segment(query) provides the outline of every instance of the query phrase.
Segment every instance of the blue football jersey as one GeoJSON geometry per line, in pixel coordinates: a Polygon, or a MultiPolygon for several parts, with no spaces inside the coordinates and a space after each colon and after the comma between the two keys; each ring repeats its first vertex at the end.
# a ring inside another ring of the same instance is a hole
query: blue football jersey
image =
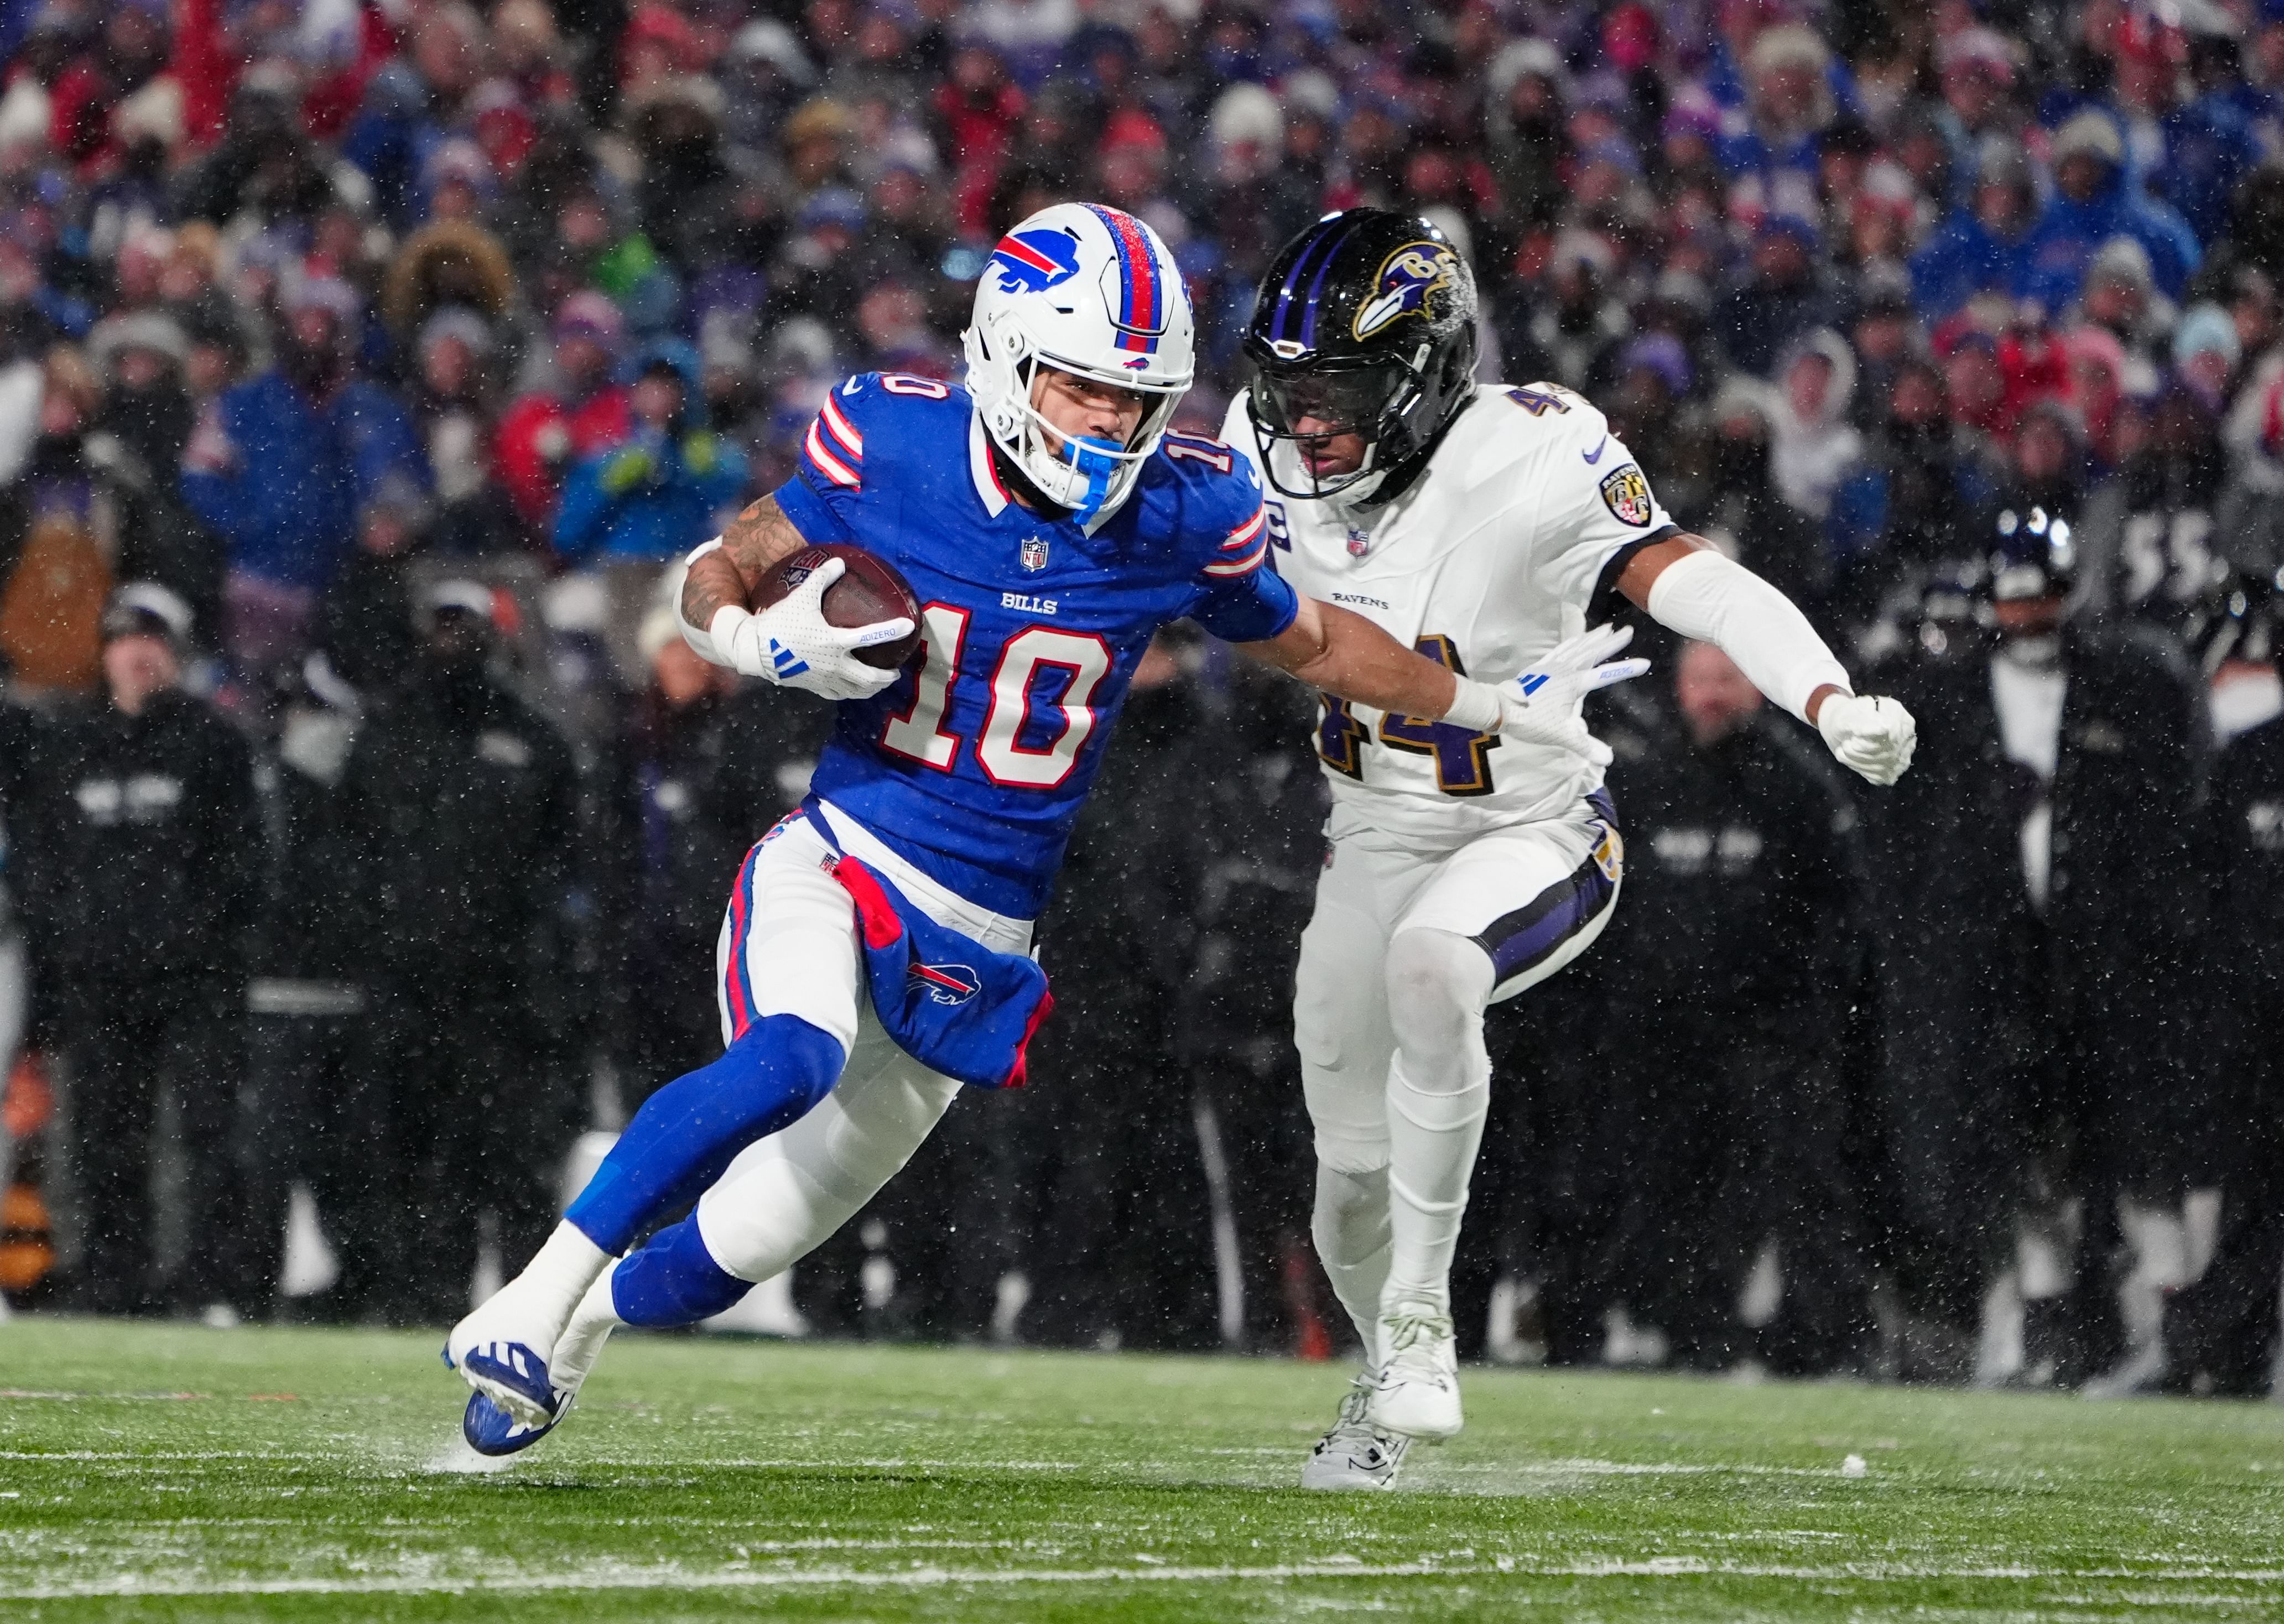
{"type": "Polygon", "coordinates": [[[985,433],[965,390],[925,378],[866,373],[838,386],[808,432],[796,474],[775,493],[788,519],[812,543],[856,543],[896,565],[921,603],[926,659],[875,699],[842,703],[811,785],[932,878],[979,905],[1016,918],[1039,915],[1137,665],[1159,626],[1186,616],[1229,641],[1266,640],[1287,629],[1298,610],[1294,589],[1263,565],[1267,541],[1259,480],[1249,461],[1216,441],[1169,433],[1146,462],[1133,493],[1091,535],[1068,518],[1050,519],[1014,503],[995,469],[985,433]]]}

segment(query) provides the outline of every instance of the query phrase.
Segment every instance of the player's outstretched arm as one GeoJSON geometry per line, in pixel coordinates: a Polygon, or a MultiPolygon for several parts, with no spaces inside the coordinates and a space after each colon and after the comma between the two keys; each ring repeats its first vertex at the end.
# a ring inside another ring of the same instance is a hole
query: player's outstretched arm
{"type": "Polygon", "coordinates": [[[870,698],[896,680],[897,671],[873,667],[854,658],[854,651],[901,638],[913,629],[911,621],[901,618],[856,629],[830,625],[823,610],[823,596],[846,568],[835,558],[813,570],[802,585],[757,614],[746,607],[764,574],[807,544],[773,496],[764,496],[746,509],[721,536],[691,554],[679,609],[684,639],[702,658],[745,674],[837,700],[870,698]]]}
{"type": "Polygon", "coordinates": [[[1649,668],[1647,660],[1615,659],[1631,634],[1603,627],[1558,646],[1534,673],[1498,686],[1461,677],[1401,644],[1368,619],[1303,596],[1294,624],[1277,638],[1244,645],[1247,651],[1333,695],[1390,713],[1451,722],[1474,731],[1498,732],[1552,747],[1571,750],[1607,766],[1609,751],[1591,737],[1579,709],[1584,693],[1639,675],[1649,668]]]}
{"type": "Polygon", "coordinates": [[[1400,714],[1443,719],[1458,692],[1457,680],[1448,669],[1406,648],[1369,620],[1337,606],[1301,594],[1295,621],[1275,638],[1240,645],[1246,652],[1333,695],[1400,714]]]}
{"type": "Polygon", "coordinates": [[[1717,644],[1768,699],[1819,729],[1837,760],[1874,785],[1891,785],[1909,766],[1916,744],[1915,721],[1893,698],[1853,695],[1846,672],[1803,614],[1782,593],[1695,535],[1681,534],[1643,549],[1629,560],[1616,584],[1625,597],[1684,636],[1717,644]]]}

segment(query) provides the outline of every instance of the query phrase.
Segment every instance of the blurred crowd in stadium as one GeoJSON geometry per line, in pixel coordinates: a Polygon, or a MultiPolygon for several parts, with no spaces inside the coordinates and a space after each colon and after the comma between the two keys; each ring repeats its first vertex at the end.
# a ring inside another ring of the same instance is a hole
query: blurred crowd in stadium
{"type": "MultiPolygon", "coordinates": [[[[518,1260],[545,1232],[572,1144],[718,1047],[708,968],[738,854],[802,792],[821,716],[800,694],[747,691],[686,651],[657,594],[662,567],[777,481],[831,383],[872,368],[950,377],[973,282],[996,235],[1039,205],[1083,195],[1140,213],[1174,246],[1200,314],[1201,378],[1182,423],[1218,429],[1255,279],[1279,243],[1323,211],[1364,202],[1419,211],[1472,257],[1487,301],[1484,376],[1570,385],[1605,407],[1675,515],[1779,583],[1920,720],[1920,764],[1892,793],[1842,787],[1713,650],[1656,646],[1657,673],[1600,703],[1631,869],[1616,925],[1581,965],[1493,1019],[1500,1080],[1462,1267],[1467,1346],[1494,1356],[2250,1392],[2266,1386],[2284,1259],[2284,744],[2272,635],[2284,452],[2284,10],[2269,0],[1708,1],[1337,0],[8,0],[0,18],[0,785],[10,924],[0,956],[0,1058],[21,1051],[0,1117],[0,1280],[19,1307],[441,1323],[461,1311],[481,1246],[518,1260]],[[278,1303],[293,1187],[310,1192],[334,1281],[278,1303]]],[[[1025,1094],[966,1100],[914,1169],[793,1283],[810,1325],[852,1332],[1322,1352],[1340,1329],[1306,1246],[1310,1152],[1287,1029],[1288,978],[1322,847],[1307,697],[1215,646],[1171,639],[1139,683],[1043,935],[1060,1002],[1025,1094]]]]}

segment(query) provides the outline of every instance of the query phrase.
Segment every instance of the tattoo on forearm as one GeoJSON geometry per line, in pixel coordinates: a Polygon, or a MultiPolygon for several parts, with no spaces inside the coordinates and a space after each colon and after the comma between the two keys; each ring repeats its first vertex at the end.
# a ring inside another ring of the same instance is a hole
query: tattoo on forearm
{"type": "Polygon", "coordinates": [[[746,605],[754,587],[768,569],[801,549],[806,543],[772,496],[765,496],[747,507],[724,531],[721,548],[698,560],[690,569],[683,593],[683,613],[689,624],[706,629],[722,606],[746,605]]]}

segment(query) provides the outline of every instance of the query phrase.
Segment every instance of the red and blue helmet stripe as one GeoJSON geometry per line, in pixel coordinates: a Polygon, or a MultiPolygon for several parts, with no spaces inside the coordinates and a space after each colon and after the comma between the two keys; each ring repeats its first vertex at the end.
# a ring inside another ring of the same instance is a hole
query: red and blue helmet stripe
{"type": "Polygon", "coordinates": [[[1140,355],[1154,355],[1168,324],[1169,301],[1165,269],[1160,265],[1149,235],[1136,218],[1123,212],[1090,204],[1088,207],[1107,228],[1119,264],[1122,293],[1120,311],[1115,322],[1120,330],[1118,349],[1140,355]]]}

